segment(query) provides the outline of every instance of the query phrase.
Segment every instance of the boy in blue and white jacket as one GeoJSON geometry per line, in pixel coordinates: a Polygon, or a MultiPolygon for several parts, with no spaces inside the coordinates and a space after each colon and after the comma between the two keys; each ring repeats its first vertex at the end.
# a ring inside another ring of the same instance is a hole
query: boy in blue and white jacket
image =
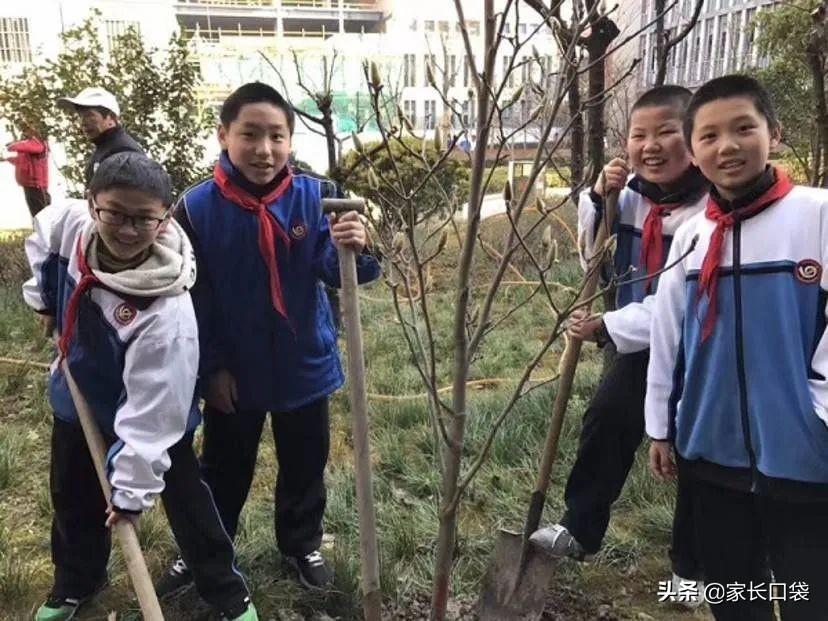
{"type": "Polygon", "coordinates": [[[72,618],[79,607],[106,584],[110,541],[108,527],[122,519],[136,520],[161,495],[171,527],[196,575],[200,594],[227,618],[251,621],[257,618],[244,581],[235,568],[232,542],[224,531],[208,489],[203,485],[191,446],[193,431],[200,421],[195,395],[198,358],[197,324],[188,290],[195,280],[195,260],[187,236],[169,216],[172,184],[161,166],[139,153],[121,153],[106,159],[97,170],[90,184],[89,200],[43,210],[35,220],[35,232],[25,243],[34,276],[22,287],[26,303],[44,317],[49,332],[56,330],[60,355],[52,367],[48,393],[54,412],[50,485],[53,506],[52,551],[55,568],[52,592],[35,617],[39,621],[55,621],[72,618]],[[64,357],[109,446],[106,469],[113,496],[104,499],[60,362],[64,357]]]}
{"type": "MultiPolygon", "coordinates": [[[[260,436],[269,411],[279,465],[275,503],[277,543],[285,561],[295,569],[302,584],[315,589],[331,582],[332,572],[319,552],[326,496],[324,474],[329,448],[328,398],[344,381],[336,343],[336,333],[324,285],[339,287],[337,244],[347,244],[362,253],[367,241],[365,228],[355,212],[342,215],[331,227],[322,212],[321,198],[337,196],[332,181],[294,170],[288,163],[294,122],[294,111],[276,90],[260,82],[240,86],[223,104],[218,135],[223,150],[212,177],[190,188],[181,197],[175,214],[193,241],[200,272],[193,293],[202,346],[201,373],[206,404],[202,467],[228,532],[233,536],[253,477],[260,436]]],[[[177,562],[157,584],[160,594],[176,590],[191,579],[186,568],[177,562]]],[[[356,271],[361,284],[377,278],[380,268],[373,256],[359,254],[356,271]]]]}
{"type": "MultiPolygon", "coordinates": [[[[560,523],[535,532],[531,540],[554,556],[568,556],[582,561],[599,550],[609,523],[611,507],[620,494],[645,431],[643,410],[650,339],[651,306],[658,281],[657,272],[663,268],[675,231],[703,208],[709,183],[692,163],[682,135],[683,111],[692,93],[681,86],[665,85],[648,90],[636,101],[631,114],[627,150],[635,175],[630,177],[627,163],[619,158],[611,160],[593,189],[582,194],[579,206],[579,247],[582,265],[586,271],[598,249],[593,242],[604,217],[603,200],[608,190],[620,191],[617,217],[611,225],[617,244],[613,259],[617,309],[597,317],[588,317],[586,311],[575,311],[569,333],[571,337],[613,344],[618,352],[585,413],[576,461],[569,475],[565,493],[566,511],[560,523]]],[[[671,554],[675,579],[695,580],[702,578],[687,529],[687,512],[683,496],[679,495],[671,554]]]]}
{"type": "MultiPolygon", "coordinates": [[[[673,447],[680,477],[690,491],[698,547],[708,582],[724,585],[761,585],[767,590],[769,564],[783,620],[828,620],[828,528],[828,340],[825,333],[828,280],[823,270],[828,258],[828,191],[792,185],[783,171],[766,165],[770,151],[780,142],[780,128],[766,89],[751,77],[732,75],[709,81],[696,92],[688,107],[684,133],[697,164],[713,184],[707,207],[677,232],[669,261],[679,260],[675,268],[662,275],[653,310],[653,330],[646,402],[651,468],[659,477],[674,478],[673,447]],[[805,600],[791,595],[805,584],[805,600]]],[[[716,619],[774,619],[773,598],[766,595],[710,601],[716,619]]]]}

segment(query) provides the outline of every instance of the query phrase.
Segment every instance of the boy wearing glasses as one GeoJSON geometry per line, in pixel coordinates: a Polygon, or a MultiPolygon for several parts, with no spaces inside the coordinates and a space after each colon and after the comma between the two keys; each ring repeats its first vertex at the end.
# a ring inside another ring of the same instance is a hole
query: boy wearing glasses
{"type": "Polygon", "coordinates": [[[54,411],[50,481],[54,511],[51,540],[55,582],[47,599],[36,614],[36,621],[65,621],[107,584],[106,568],[110,550],[109,527],[124,518],[135,522],[160,494],[169,521],[184,558],[193,571],[198,592],[226,619],[257,620],[244,579],[235,567],[233,543],[224,530],[208,487],[203,483],[191,445],[193,432],[200,420],[194,391],[199,357],[197,326],[189,291],[196,277],[192,248],[182,229],[169,216],[172,194],[170,179],[161,166],[141,154],[126,151],[104,160],[90,182],[88,205],[78,200],[62,209],[46,208],[35,220],[35,231],[25,244],[34,277],[23,285],[24,300],[42,317],[50,332],[56,328],[60,360],[65,358],[109,445],[106,468],[113,495],[103,498],[64,375],[56,361],[52,370],[48,394],[54,411]]]}

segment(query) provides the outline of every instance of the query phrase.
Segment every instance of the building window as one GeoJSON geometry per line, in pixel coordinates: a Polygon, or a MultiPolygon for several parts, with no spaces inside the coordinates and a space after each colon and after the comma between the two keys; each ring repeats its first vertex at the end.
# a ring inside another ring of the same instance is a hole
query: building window
{"type": "Polygon", "coordinates": [[[448,21],[440,21],[438,22],[439,32],[444,33],[449,33],[450,29],[450,26],[448,21]]]}
{"type": "Polygon", "coordinates": [[[403,111],[405,115],[414,127],[417,127],[417,104],[416,100],[403,100],[403,111]]]}
{"type": "Polygon", "coordinates": [[[435,30],[435,21],[433,20],[425,20],[424,23],[424,30],[427,32],[434,32],[435,30]]]}
{"type": "Polygon", "coordinates": [[[727,71],[727,15],[720,15],[718,19],[717,29],[719,41],[716,56],[716,69],[717,75],[722,74],[727,71]]]}
{"type": "Polygon", "coordinates": [[[503,56],[503,80],[507,82],[507,87],[514,87],[514,71],[510,71],[511,60],[511,56],[503,56]]]}
{"type": "Polygon", "coordinates": [[[456,86],[457,82],[457,59],[456,55],[449,55],[449,86],[452,87],[456,86]]]}
{"type": "Polygon", "coordinates": [[[480,33],[480,21],[474,20],[466,22],[466,26],[468,31],[470,35],[474,36],[478,36],[480,33]]]}
{"type": "Polygon", "coordinates": [[[425,130],[431,130],[435,129],[436,125],[436,100],[425,100],[424,125],[425,130]]]}
{"type": "Polygon", "coordinates": [[[428,71],[427,66],[430,65],[432,74],[435,80],[435,86],[439,86],[439,82],[437,81],[437,77],[438,73],[437,68],[436,55],[430,54],[432,55],[424,55],[424,77],[423,86],[430,86],[428,79],[428,71]]]}
{"type": "Polygon", "coordinates": [[[412,87],[416,85],[416,56],[413,54],[405,54],[403,58],[404,62],[404,87],[412,87]]]}
{"type": "Polygon", "coordinates": [[[462,84],[465,88],[469,85],[471,76],[470,75],[471,70],[469,58],[464,56],[463,61],[463,79],[462,84]]]}
{"type": "Polygon", "coordinates": [[[126,34],[130,29],[134,29],[136,33],[140,34],[140,25],[137,21],[119,20],[106,20],[105,22],[107,49],[111,52],[118,38],[126,34]]]}
{"type": "Polygon", "coordinates": [[[746,11],[746,40],[744,56],[745,56],[744,66],[752,66],[753,62],[754,48],[754,44],[756,32],[756,25],[754,21],[757,12],[755,8],[751,8],[746,11]]]}
{"type": "Polygon", "coordinates": [[[415,18],[416,19],[412,19],[409,25],[409,30],[412,31],[417,31],[418,24],[418,20],[415,18]]]}
{"type": "Polygon", "coordinates": [[[0,19],[0,62],[7,63],[12,63],[31,62],[31,51],[30,47],[28,19],[24,18],[5,17],[0,19]]]}

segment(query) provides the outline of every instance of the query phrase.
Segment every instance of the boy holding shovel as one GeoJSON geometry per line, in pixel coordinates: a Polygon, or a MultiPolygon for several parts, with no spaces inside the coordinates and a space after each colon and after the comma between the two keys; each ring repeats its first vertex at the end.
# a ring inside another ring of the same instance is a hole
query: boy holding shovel
{"type": "MultiPolygon", "coordinates": [[[[184,191],[175,214],[194,243],[199,275],[193,293],[202,347],[200,374],[204,380],[205,422],[202,467],[229,535],[236,536],[239,517],[253,478],[261,432],[269,411],[279,466],[275,495],[276,539],[283,558],[306,588],[323,588],[331,582],[334,573],[320,553],[326,495],[324,476],[329,444],[328,398],[344,381],[336,343],[336,335],[324,286],[340,287],[337,245],[351,246],[357,254],[357,274],[360,284],[377,278],[380,270],[376,258],[364,253],[368,235],[356,212],[343,213],[331,227],[322,212],[322,199],[337,196],[334,182],[294,169],[288,164],[295,118],[292,108],[274,88],[256,81],[239,87],[222,105],[218,137],[223,150],[212,177],[184,191]]],[[[178,559],[156,585],[160,597],[183,591],[193,580],[185,559],[178,559]]]]}
{"type": "Polygon", "coordinates": [[[191,245],[181,228],[168,217],[172,191],[170,179],[161,166],[141,154],[129,152],[111,156],[100,165],[91,181],[87,201],[76,201],[61,209],[47,208],[36,217],[34,233],[25,244],[34,277],[22,287],[26,303],[42,316],[49,332],[56,328],[61,361],[65,360],[109,447],[105,468],[113,494],[104,499],[63,370],[55,363],[50,379],[49,394],[54,413],[50,483],[53,508],[52,549],[55,582],[47,599],[36,613],[36,621],[64,621],[74,617],[79,607],[106,586],[111,526],[121,520],[136,521],[160,494],[173,531],[195,575],[200,595],[227,619],[254,621],[258,618],[242,576],[235,567],[232,542],[223,529],[208,488],[203,484],[192,448],[192,434],[199,421],[195,398],[198,352],[197,326],[188,290],[196,278],[191,245]]]}
{"type": "MultiPolygon", "coordinates": [[[[620,494],[644,432],[644,402],[650,339],[650,311],[658,276],[643,278],[662,270],[676,228],[703,209],[709,184],[692,163],[682,135],[683,112],[692,93],[680,86],[664,85],[645,92],[633,105],[626,148],[634,175],[628,179],[630,167],[622,158],[610,160],[592,191],[582,193],[579,209],[579,237],[583,268],[594,253],[593,241],[602,219],[604,197],[610,191],[620,191],[617,220],[612,225],[618,239],[613,264],[618,310],[593,318],[582,310],[573,313],[569,337],[596,342],[600,347],[611,342],[618,352],[585,413],[577,456],[566,486],[565,499],[567,509],[560,523],[538,530],[530,541],[553,556],[586,560],[599,550],[608,525],[611,507],[620,494]]],[[[684,496],[679,489],[671,554],[675,580],[701,578],[692,547],[692,532],[687,526],[687,510],[684,496]]]]}

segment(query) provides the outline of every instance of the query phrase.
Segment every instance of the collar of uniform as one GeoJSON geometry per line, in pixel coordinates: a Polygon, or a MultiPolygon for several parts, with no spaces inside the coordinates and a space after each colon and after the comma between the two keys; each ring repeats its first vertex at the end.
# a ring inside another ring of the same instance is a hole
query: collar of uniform
{"type": "Polygon", "coordinates": [[[639,175],[635,175],[627,184],[630,189],[645,197],[655,204],[676,204],[685,205],[696,201],[709,190],[710,184],[697,167],[691,165],[680,178],[677,183],[678,190],[671,192],[664,191],[658,185],[648,181],[639,175]]]}
{"type": "Polygon", "coordinates": [[[777,180],[775,170],[769,163],[762,174],[752,183],[744,194],[731,200],[728,200],[722,197],[715,186],[712,186],[710,190],[710,197],[720,208],[725,213],[737,210],[750,204],[757,199],[774,185],[777,180]]]}
{"type": "Polygon", "coordinates": [[[229,181],[234,185],[255,198],[260,199],[269,195],[275,191],[284,180],[289,173],[289,168],[287,165],[277,173],[273,180],[266,184],[261,185],[253,183],[245,177],[231,161],[226,150],[221,153],[219,160],[219,164],[226,174],[229,181]]]}

